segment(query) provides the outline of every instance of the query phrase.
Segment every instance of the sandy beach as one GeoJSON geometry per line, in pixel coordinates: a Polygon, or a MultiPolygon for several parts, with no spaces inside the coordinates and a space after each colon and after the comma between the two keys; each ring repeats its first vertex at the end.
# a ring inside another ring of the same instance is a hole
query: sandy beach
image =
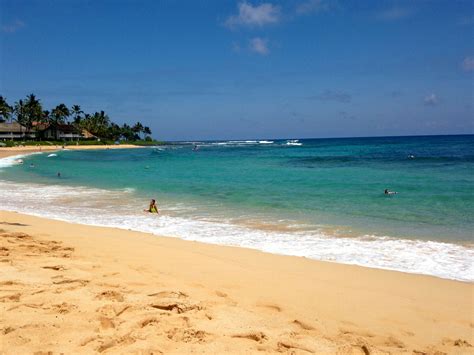
{"type": "Polygon", "coordinates": [[[300,354],[308,353],[371,354],[401,353],[436,354],[473,353],[473,284],[424,276],[316,261],[303,258],[274,255],[242,248],[216,246],[118,229],[73,224],[2,211],[0,215],[1,255],[0,293],[1,321],[1,351],[7,353],[30,353],[41,351],[72,353],[108,352],[113,353],[235,353],[278,352],[300,354]]]}

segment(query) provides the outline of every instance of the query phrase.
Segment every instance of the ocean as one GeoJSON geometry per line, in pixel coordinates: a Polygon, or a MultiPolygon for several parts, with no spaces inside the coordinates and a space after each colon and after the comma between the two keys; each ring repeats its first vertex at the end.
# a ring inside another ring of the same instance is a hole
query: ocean
{"type": "Polygon", "coordinates": [[[15,164],[15,158],[0,159],[0,208],[56,219],[100,226],[110,226],[209,243],[246,247],[273,253],[421,274],[472,282],[474,278],[474,218],[474,135],[460,136],[435,136],[367,138],[259,140],[184,142],[140,149],[71,151],[47,152],[22,157],[24,164],[15,164]],[[144,212],[151,198],[157,199],[160,216],[144,212]],[[399,192],[394,195],[386,196],[383,189],[399,192]]]}

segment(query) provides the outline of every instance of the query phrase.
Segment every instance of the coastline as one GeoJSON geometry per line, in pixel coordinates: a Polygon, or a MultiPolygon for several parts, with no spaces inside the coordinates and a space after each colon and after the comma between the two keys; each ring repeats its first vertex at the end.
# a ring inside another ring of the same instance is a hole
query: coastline
{"type": "Polygon", "coordinates": [[[269,254],[250,249],[206,244],[118,229],[74,224],[10,212],[0,211],[0,225],[2,237],[1,307],[4,351],[8,353],[43,351],[82,352],[101,351],[124,352],[137,351],[190,352],[257,352],[376,353],[425,352],[468,353],[472,351],[472,304],[473,284],[425,276],[318,261],[297,257],[269,254]]]}
{"type": "MultiPolygon", "coordinates": [[[[63,148],[60,146],[24,146],[20,147],[0,147],[0,159],[12,156],[19,155],[24,155],[41,152],[47,151],[48,152],[61,150],[63,148]]],[[[93,145],[87,146],[73,145],[69,145],[64,149],[73,150],[92,150],[115,149],[126,149],[143,148],[139,146],[127,144],[121,145],[93,145]]]]}

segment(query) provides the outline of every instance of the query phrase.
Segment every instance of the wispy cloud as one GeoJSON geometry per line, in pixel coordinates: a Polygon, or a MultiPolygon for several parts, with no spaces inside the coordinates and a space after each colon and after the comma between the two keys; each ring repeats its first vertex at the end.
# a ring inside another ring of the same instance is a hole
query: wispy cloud
{"type": "Polygon", "coordinates": [[[318,12],[327,11],[330,7],[328,2],[324,0],[308,0],[301,3],[297,6],[295,11],[297,15],[305,15],[318,12]]]}
{"type": "Polygon", "coordinates": [[[269,54],[268,41],[268,40],[259,37],[255,37],[255,38],[250,39],[249,46],[249,48],[251,51],[260,55],[265,55],[269,54]]]}
{"type": "Polygon", "coordinates": [[[262,27],[266,25],[275,24],[281,21],[281,12],[280,7],[269,3],[263,3],[259,5],[253,5],[244,1],[238,4],[238,14],[231,16],[225,21],[225,25],[230,28],[235,28],[240,26],[247,27],[262,27]]]}
{"type": "Polygon", "coordinates": [[[14,33],[23,28],[24,26],[25,28],[25,23],[22,21],[17,19],[17,20],[14,21],[1,27],[2,31],[2,32],[9,33],[14,33]]]}
{"type": "Polygon", "coordinates": [[[427,106],[435,106],[439,103],[439,99],[436,94],[432,93],[433,94],[427,95],[424,99],[424,104],[427,106]]]}
{"type": "Polygon", "coordinates": [[[376,13],[376,17],[378,20],[385,21],[395,21],[404,19],[409,17],[413,15],[414,11],[412,9],[408,8],[397,7],[393,7],[388,9],[380,11],[376,13]]]}
{"type": "Polygon", "coordinates": [[[342,91],[337,91],[327,90],[318,95],[308,97],[308,99],[324,101],[329,102],[327,101],[331,101],[343,103],[347,103],[351,102],[352,98],[352,97],[349,93],[342,91]]]}
{"type": "Polygon", "coordinates": [[[470,57],[467,57],[463,60],[462,65],[463,70],[468,71],[474,71],[474,57],[472,56],[468,56],[470,57]]]}

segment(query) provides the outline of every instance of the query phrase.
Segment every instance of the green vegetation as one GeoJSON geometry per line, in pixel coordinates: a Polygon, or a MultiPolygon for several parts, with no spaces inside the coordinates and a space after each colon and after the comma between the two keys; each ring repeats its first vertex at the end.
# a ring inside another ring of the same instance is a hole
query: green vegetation
{"type": "MultiPolygon", "coordinates": [[[[79,105],[74,105],[70,108],[62,103],[53,108],[51,111],[44,110],[40,101],[34,94],[30,94],[24,100],[20,99],[11,106],[3,96],[0,96],[0,122],[9,121],[15,121],[24,127],[27,135],[36,131],[38,126],[71,124],[79,132],[86,131],[91,134],[85,137],[92,140],[86,141],[80,140],[78,144],[112,144],[117,141],[142,145],[154,145],[158,143],[151,138],[152,133],[149,127],[145,126],[138,122],[131,126],[125,123],[121,126],[111,121],[109,117],[104,111],[96,112],[92,114],[84,113],[79,105]]],[[[31,144],[38,144],[40,141],[35,141],[31,144]]],[[[55,144],[55,142],[50,142],[50,144],[55,144]]]]}

